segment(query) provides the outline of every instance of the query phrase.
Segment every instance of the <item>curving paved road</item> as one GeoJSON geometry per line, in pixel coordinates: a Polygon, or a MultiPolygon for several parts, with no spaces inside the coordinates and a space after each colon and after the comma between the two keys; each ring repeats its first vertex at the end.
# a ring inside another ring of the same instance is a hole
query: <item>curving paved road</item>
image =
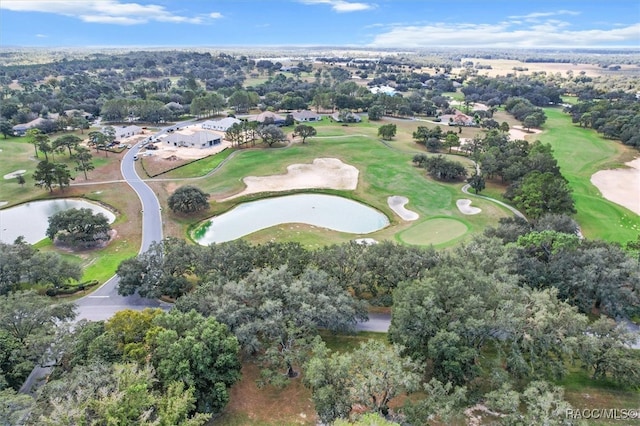
{"type": "MultiPolygon", "coordinates": [[[[140,310],[149,307],[159,307],[167,309],[169,305],[154,299],[143,298],[136,294],[131,296],[122,296],[117,293],[118,279],[117,274],[91,294],[80,299],[76,303],[78,310],[77,319],[85,319],[94,321],[108,319],[120,310],[129,309],[136,309],[140,310]]],[[[142,241],[140,253],[145,252],[154,241],[161,241],[163,237],[163,227],[160,204],[155,194],[148,185],[141,180],[135,169],[135,163],[134,156],[138,155],[141,146],[139,142],[125,154],[121,161],[121,173],[124,179],[137,194],[142,206],[142,241]]]]}

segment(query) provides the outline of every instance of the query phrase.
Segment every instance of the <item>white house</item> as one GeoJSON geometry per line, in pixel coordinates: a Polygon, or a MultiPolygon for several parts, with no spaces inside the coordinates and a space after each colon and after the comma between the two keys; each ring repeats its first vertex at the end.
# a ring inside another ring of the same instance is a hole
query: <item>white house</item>
{"type": "Polygon", "coordinates": [[[395,88],[385,85],[381,85],[383,86],[378,86],[370,88],[370,92],[374,94],[382,93],[390,96],[394,96],[397,92],[395,88]]]}
{"type": "Polygon", "coordinates": [[[165,137],[163,143],[172,146],[179,147],[198,148],[202,149],[218,145],[222,143],[222,138],[219,134],[206,130],[193,130],[186,129],[182,130],[176,131],[165,137]]]}
{"type": "MultiPolygon", "coordinates": [[[[124,126],[118,127],[114,126],[115,132],[115,140],[121,140],[129,137],[134,136],[143,132],[143,130],[140,126],[131,125],[129,126],[124,126]]],[[[103,131],[104,133],[104,128],[103,131]]]]}
{"type": "Polygon", "coordinates": [[[359,115],[349,111],[348,111],[344,113],[338,112],[336,112],[330,116],[337,122],[342,122],[344,118],[345,123],[346,122],[357,123],[361,122],[362,118],[359,115]]]}
{"type": "Polygon", "coordinates": [[[225,132],[234,124],[240,124],[241,120],[231,117],[227,117],[219,120],[207,120],[201,124],[202,129],[220,131],[225,132]]]}

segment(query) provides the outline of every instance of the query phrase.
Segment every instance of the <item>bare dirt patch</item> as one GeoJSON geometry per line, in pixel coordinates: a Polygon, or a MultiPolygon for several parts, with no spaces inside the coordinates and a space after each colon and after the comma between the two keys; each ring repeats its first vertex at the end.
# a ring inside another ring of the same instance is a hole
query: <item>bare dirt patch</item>
{"type": "Polygon", "coordinates": [[[419,214],[415,212],[409,210],[404,207],[409,202],[408,198],[401,196],[390,196],[387,200],[389,207],[405,221],[413,221],[419,219],[419,214]]]}
{"type": "Polygon", "coordinates": [[[309,390],[303,386],[300,377],[293,379],[284,389],[279,389],[268,386],[261,389],[257,387],[256,381],[260,376],[260,369],[254,364],[246,362],[242,368],[242,379],[230,389],[230,400],[221,419],[220,424],[230,423],[236,425],[244,425],[261,424],[261,422],[269,422],[269,424],[287,424],[316,425],[317,418],[309,390]]]}
{"type": "Polygon", "coordinates": [[[592,175],[591,180],[592,184],[597,187],[606,199],[629,209],[640,216],[640,157],[624,164],[630,167],[610,170],[601,170],[592,175]]]}
{"type": "Polygon", "coordinates": [[[220,201],[225,201],[245,195],[263,192],[277,192],[298,189],[338,189],[353,190],[357,187],[359,171],[356,167],[344,163],[340,160],[335,158],[317,158],[310,164],[292,164],[287,167],[287,173],[279,175],[263,176],[247,176],[243,180],[246,186],[245,190],[220,201]]]}

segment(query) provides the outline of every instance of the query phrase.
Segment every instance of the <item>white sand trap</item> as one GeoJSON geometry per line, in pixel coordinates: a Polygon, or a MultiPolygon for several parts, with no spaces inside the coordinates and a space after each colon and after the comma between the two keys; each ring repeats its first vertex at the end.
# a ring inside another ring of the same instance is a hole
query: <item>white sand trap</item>
{"type": "Polygon", "coordinates": [[[9,179],[13,179],[20,175],[22,175],[27,172],[25,171],[27,170],[18,170],[11,173],[4,175],[4,179],[8,180],[9,179]]]}
{"type": "Polygon", "coordinates": [[[474,215],[480,213],[481,213],[482,209],[475,207],[471,207],[472,200],[468,199],[459,199],[455,202],[459,210],[462,214],[469,215],[474,215]]]}
{"type": "Polygon", "coordinates": [[[9,203],[6,201],[0,201],[0,206],[4,206],[5,205],[9,203]]]}
{"type": "Polygon", "coordinates": [[[404,207],[409,201],[409,199],[405,197],[401,196],[390,196],[387,200],[390,208],[404,220],[409,221],[413,221],[419,219],[419,214],[415,212],[409,210],[404,207]]]}
{"type": "Polygon", "coordinates": [[[355,239],[354,242],[358,243],[356,244],[367,245],[373,245],[378,244],[378,241],[372,238],[361,238],[359,239],[355,239]]]}
{"type": "Polygon", "coordinates": [[[318,158],[313,160],[312,164],[294,164],[287,166],[287,174],[266,176],[247,176],[243,180],[247,188],[239,193],[224,199],[224,201],[245,195],[263,192],[276,192],[297,189],[307,189],[316,188],[353,190],[357,187],[359,171],[356,167],[346,164],[335,158],[318,158]]]}
{"type": "Polygon", "coordinates": [[[606,199],[627,208],[640,216],[640,158],[633,159],[633,161],[625,163],[630,168],[625,168],[610,170],[601,170],[592,175],[591,179],[591,183],[597,187],[606,199]]]}

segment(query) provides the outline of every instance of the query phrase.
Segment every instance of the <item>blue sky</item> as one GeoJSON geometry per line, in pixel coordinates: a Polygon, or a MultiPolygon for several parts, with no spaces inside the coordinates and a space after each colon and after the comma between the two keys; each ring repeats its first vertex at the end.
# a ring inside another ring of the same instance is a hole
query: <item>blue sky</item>
{"type": "Polygon", "coordinates": [[[377,48],[481,47],[492,48],[601,47],[640,47],[640,0],[386,0],[48,0],[0,0],[0,46],[103,47],[128,46],[165,47],[306,46],[347,46],[377,48]]]}

